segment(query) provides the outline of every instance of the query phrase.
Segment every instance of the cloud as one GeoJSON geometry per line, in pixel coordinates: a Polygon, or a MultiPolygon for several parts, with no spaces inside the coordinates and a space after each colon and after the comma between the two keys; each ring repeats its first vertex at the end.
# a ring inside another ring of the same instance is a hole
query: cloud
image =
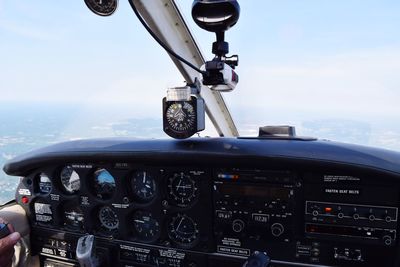
{"type": "Polygon", "coordinates": [[[310,59],[306,62],[294,62],[284,65],[271,65],[264,66],[256,65],[250,66],[242,70],[240,84],[234,92],[227,96],[232,101],[231,106],[271,107],[280,110],[300,110],[320,112],[325,111],[333,111],[342,114],[351,112],[376,113],[386,114],[391,113],[400,114],[400,107],[398,103],[400,96],[400,79],[398,75],[400,71],[400,47],[386,47],[380,49],[360,51],[333,56],[310,59]]]}

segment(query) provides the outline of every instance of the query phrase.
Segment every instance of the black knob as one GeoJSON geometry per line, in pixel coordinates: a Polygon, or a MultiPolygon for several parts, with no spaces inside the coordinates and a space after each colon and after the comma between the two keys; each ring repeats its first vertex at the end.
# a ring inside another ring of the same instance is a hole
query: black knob
{"type": "Polygon", "coordinates": [[[273,236],[278,237],[283,234],[284,230],[284,226],[282,224],[278,223],[274,223],[271,227],[271,232],[273,236]]]}
{"type": "Polygon", "coordinates": [[[232,230],[237,233],[241,233],[239,232],[243,231],[244,227],[245,227],[245,223],[241,220],[239,219],[235,219],[232,224],[232,230]]]}
{"type": "Polygon", "coordinates": [[[387,235],[383,237],[384,244],[388,246],[392,244],[392,238],[389,236],[387,235]]]}
{"type": "Polygon", "coordinates": [[[392,219],[391,216],[390,217],[389,215],[385,217],[385,221],[387,222],[391,222],[392,219]]]}

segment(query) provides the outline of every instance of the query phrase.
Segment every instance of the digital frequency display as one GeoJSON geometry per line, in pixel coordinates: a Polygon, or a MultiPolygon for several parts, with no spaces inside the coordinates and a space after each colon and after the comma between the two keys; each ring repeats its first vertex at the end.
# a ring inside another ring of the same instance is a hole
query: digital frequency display
{"type": "Polygon", "coordinates": [[[239,184],[231,185],[224,184],[220,186],[219,191],[221,194],[233,196],[248,197],[254,197],[271,198],[285,200],[289,200],[290,190],[292,190],[288,188],[268,187],[252,185],[243,185],[239,184]]]}

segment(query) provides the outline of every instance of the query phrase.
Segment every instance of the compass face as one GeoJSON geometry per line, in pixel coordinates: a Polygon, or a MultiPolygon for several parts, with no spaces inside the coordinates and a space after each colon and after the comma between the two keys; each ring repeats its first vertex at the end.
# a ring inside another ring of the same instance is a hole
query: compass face
{"type": "Polygon", "coordinates": [[[169,127],[173,130],[177,132],[182,132],[191,131],[195,125],[196,121],[196,115],[194,106],[188,102],[173,102],[167,109],[166,113],[166,117],[169,127]]]}
{"type": "Polygon", "coordinates": [[[113,14],[117,8],[118,2],[118,0],[85,0],[85,2],[89,9],[96,14],[102,16],[109,16],[113,14]]]}

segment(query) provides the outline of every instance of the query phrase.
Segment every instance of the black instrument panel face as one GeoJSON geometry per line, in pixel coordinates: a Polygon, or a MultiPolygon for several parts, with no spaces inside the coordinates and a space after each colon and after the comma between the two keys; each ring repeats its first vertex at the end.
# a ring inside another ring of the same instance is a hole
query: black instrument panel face
{"type": "Polygon", "coordinates": [[[341,172],[334,169],[323,171],[296,170],[292,168],[226,167],[201,167],[148,165],[125,162],[95,162],[87,163],[67,162],[63,164],[43,166],[24,178],[18,187],[17,200],[26,210],[32,227],[34,252],[41,254],[42,260],[53,260],[53,255],[75,264],[74,251],[76,239],[88,233],[95,235],[106,262],[118,262],[122,266],[228,266],[239,266],[255,251],[267,251],[277,266],[283,266],[287,263],[310,266],[393,266],[398,244],[398,209],[400,190],[384,177],[377,179],[365,173],[341,172]],[[61,239],[53,238],[61,233],[66,237],[61,239]]]}
{"type": "Polygon", "coordinates": [[[187,168],[161,168],[149,166],[140,166],[128,164],[93,164],[71,163],[64,166],[49,166],[27,178],[36,181],[31,185],[33,194],[30,199],[29,212],[32,225],[76,233],[91,233],[103,238],[111,238],[158,245],[168,244],[173,248],[197,249],[201,251],[207,251],[209,239],[211,235],[212,215],[211,188],[211,172],[205,169],[187,168]],[[200,192],[204,197],[199,199],[200,192]]]}

